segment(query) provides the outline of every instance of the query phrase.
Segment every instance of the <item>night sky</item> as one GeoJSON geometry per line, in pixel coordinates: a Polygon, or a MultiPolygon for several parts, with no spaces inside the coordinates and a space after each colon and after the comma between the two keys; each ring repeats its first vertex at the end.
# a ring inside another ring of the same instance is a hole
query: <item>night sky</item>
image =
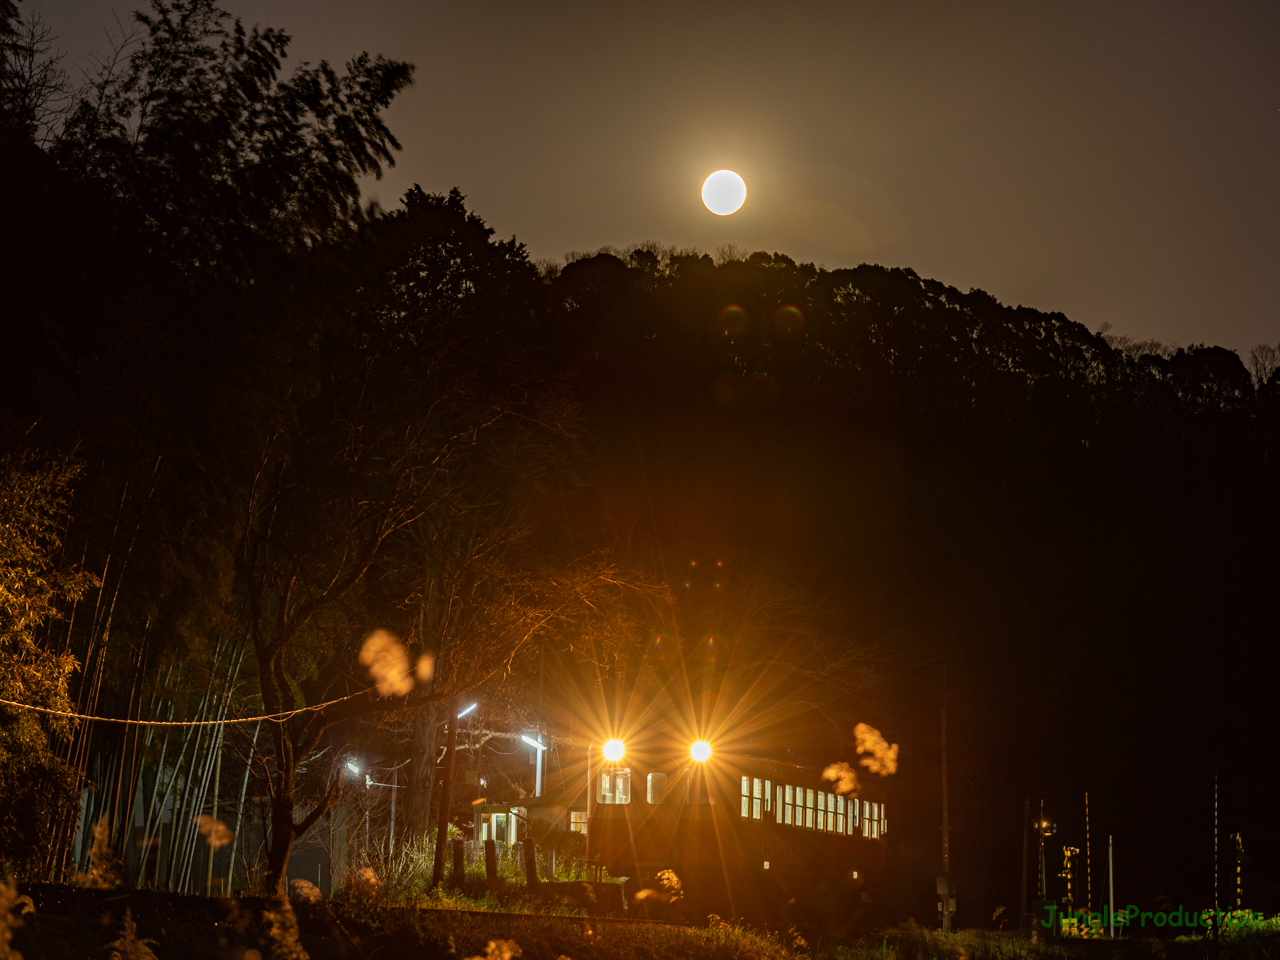
{"type": "MultiPolygon", "coordinates": [[[[1213,342],[1241,351],[1280,338],[1273,286],[1280,247],[1280,8],[1273,3],[867,4],[637,4],[342,2],[335,0],[232,1],[225,5],[248,22],[282,27],[295,36],[294,59],[343,61],[364,49],[417,63],[417,83],[390,110],[391,127],[405,146],[395,170],[368,191],[388,207],[414,182],[433,192],[457,186],[501,235],[516,235],[536,258],[648,240],[712,250],[725,243],[773,251],[835,267],[867,262],[905,266],[963,289],[980,286],[1004,302],[1061,311],[1091,327],[1182,344],[1213,342]],[[743,174],[751,192],[742,213],[723,220],[705,211],[697,197],[702,178],[721,166],[743,174]]],[[[26,9],[42,10],[74,65],[106,47],[103,31],[132,8],[120,0],[27,0],[26,9]]]]}

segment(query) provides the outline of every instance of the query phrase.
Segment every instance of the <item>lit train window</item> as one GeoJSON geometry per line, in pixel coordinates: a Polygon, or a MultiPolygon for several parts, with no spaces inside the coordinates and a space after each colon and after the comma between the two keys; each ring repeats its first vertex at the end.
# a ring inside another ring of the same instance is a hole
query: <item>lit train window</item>
{"type": "Polygon", "coordinates": [[[880,804],[880,833],[883,835],[887,830],[887,819],[886,808],[884,804],[880,804]]]}
{"type": "Polygon", "coordinates": [[[631,799],[631,772],[629,768],[618,768],[601,773],[598,787],[597,802],[601,804],[629,804],[631,799]]]}
{"type": "Polygon", "coordinates": [[[750,803],[750,778],[744,775],[741,779],[741,816],[746,819],[749,815],[750,803]]]}
{"type": "Polygon", "coordinates": [[[776,785],[776,800],[774,810],[776,823],[783,823],[784,799],[783,801],[784,791],[783,785],[776,785]]]}
{"type": "Polygon", "coordinates": [[[870,821],[870,804],[867,800],[862,802],[862,835],[869,838],[871,836],[870,821]]]}
{"type": "Polygon", "coordinates": [[[574,832],[582,834],[587,834],[587,815],[586,811],[571,811],[569,829],[574,832]]]}
{"type": "Polygon", "coordinates": [[[826,830],[826,794],[820,790],[817,795],[816,829],[821,832],[826,830]]]}
{"type": "Polygon", "coordinates": [[[785,792],[784,823],[788,825],[793,825],[794,797],[794,789],[792,785],[786,785],[785,792]]]}
{"type": "Polygon", "coordinates": [[[879,804],[875,803],[872,803],[872,838],[878,839],[879,835],[879,823],[880,815],[879,804]]]}
{"type": "Polygon", "coordinates": [[[667,775],[663,773],[649,773],[647,779],[647,801],[651,804],[659,804],[664,802],[668,791],[667,775]]]}
{"type": "Polygon", "coordinates": [[[849,831],[850,835],[856,834],[860,821],[859,812],[860,804],[856,797],[849,801],[849,831]]]}
{"type": "Polygon", "coordinates": [[[772,805],[773,790],[771,781],[766,779],[764,782],[763,796],[764,804],[764,811],[767,813],[771,811],[772,805]]]}
{"type": "Polygon", "coordinates": [[[805,827],[808,829],[814,829],[815,823],[815,791],[812,789],[807,789],[805,819],[805,827]]]}
{"type": "Polygon", "coordinates": [[[845,822],[845,799],[841,796],[837,796],[836,801],[836,818],[835,831],[840,834],[846,833],[845,822]]]}
{"type": "Polygon", "coordinates": [[[761,820],[763,812],[763,784],[762,780],[758,778],[753,778],[752,807],[751,819],[761,820]]]}

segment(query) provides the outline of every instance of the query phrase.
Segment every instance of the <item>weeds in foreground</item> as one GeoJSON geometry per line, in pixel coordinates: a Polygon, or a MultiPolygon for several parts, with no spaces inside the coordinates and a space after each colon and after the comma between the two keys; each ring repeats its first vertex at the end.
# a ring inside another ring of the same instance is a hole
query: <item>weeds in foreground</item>
{"type": "Polygon", "coordinates": [[[119,938],[108,945],[111,949],[110,960],[157,960],[156,954],[149,947],[158,945],[156,941],[139,937],[130,909],[126,908],[124,918],[124,924],[122,932],[119,938]]]}
{"type": "Polygon", "coordinates": [[[122,865],[111,845],[110,827],[107,822],[107,816],[103,815],[93,829],[94,840],[89,854],[90,866],[87,872],[77,872],[72,879],[72,884],[97,889],[110,889],[119,886],[121,881],[122,865]]]}
{"type": "Polygon", "coordinates": [[[523,951],[517,942],[513,940],[489,940],[484,956],[478,955],[466,958],[466,960],[511,960],[522,955],[523,951]]]}
{"type": "Polygon", "coordinates": [[[263,936],[263,943],[268,949],[267,960],[309,960],[309,955],[300,942],[296,917],[288,900],[279,901],[277,908],[264,911],[263,916],[264,929],[263,936]]]}
{"type": "MultiPolygon", "coordinates": [[[[398,843],[393,852],[384,845],[369,850],[364,856],[364,862],[390,891],[393,901],[408,903],[431,890],[436,846],[433,836],[429,834],[398,843]]],[[[541,836],[537,840],[540,877],[544,880],[583,880],[585,870],[585,842],[580,834],[555,829],[540,830],[541,836]],[[555,865],[553,877],[549,870],[552,859],[555,865]]],[[[482,889],[487,883],[483,844],[472,841],[466,844],[462,878],[453,875],[453,850],[448,848],[445,860],[445,881],[451,886],[482,889]]],[[[504,888],[525,887],[523,841],[510,847],[500,843],[497,848],[497,883],[504,888]]]]}
{"type": "Polygon", "coordinates": [[[0,880],[0,960],[23,960],[22,955],[11,946],[13,931],[22,926],[23,922],[20,916],[34,912],[34,904],[29,896],[17,894],[17,884],[9,877],[0,880]]]}

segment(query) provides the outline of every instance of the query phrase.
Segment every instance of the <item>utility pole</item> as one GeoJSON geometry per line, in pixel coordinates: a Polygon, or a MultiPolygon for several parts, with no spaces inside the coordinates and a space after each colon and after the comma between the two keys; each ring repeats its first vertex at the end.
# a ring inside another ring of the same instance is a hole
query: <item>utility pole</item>
{"type": "Polygon", "coordinates": [[[1085,818],[1086,840],[1086,891],[1087,895],[1086,904],[1086,910],[1091,912],[1092,906],[1091,881],[1091,866],[1089,808],[1088,794],[1085,790],[1085,818]]]}
{"type": "Polygon", "coordinates": [[[1218,816],[1218,773],[1215,769],[1214,786],[1214,819],[1213,830],[1214,852],[1214,935],[1215,943],[1218,939],[1220,931],[1219,900],[1218,816]]]}
{"type": "Polygon", "coordinates": [[[1022,911],[1018,922],[1021,926],[1027,913],[1027,860],[1029,832],[1029,796],[1024,796],[1023,831],[1022,868],[1020,905],[1022,911]]]}
{"type": "Polygon", "coordinates": [[[943,852],[945,887],[942,906],[942,932],[949,932],[951,925],[950,921],[952,894],[949,847],[949,826],[946,734],[947,730],[947,668],[944,663],[944,694],[941,721],[941,765],[942,787],[943,852]]]}
{"type": "Polygon", "coordinates": [[[1038,854],[1039,858],[1038,899],[1043,900],[1047,899],[1047,876],[1044,843],[1047,828],[1044,816],[1044,802],[1042,797],[1040,801],[1040,816],[1037,827],[1039,846],[1038,854]]]}
{"type": "Polygon", "coordinates": [[[398,766],[392,769],[391,799],[389,842],[389,852],[394,855],[396,824],[396,815],[398,780],[398,766]]]}
{"type": "Polygon", "coordinates": [[[432,889],[439,887],[443,881],[445,851],[447,844],[451,804],[451,796],[459,719],[458,715],[458,702],[455,698],[448,701],[448,720],[446,748],[438,817],[432,883],[432,889]]]}
{"type": "Polygon", "coordinates": [[[1113,865],[1113,852],[1112,835],[1108,836],[1108,879],[1110,910],[1110,935],[1114,940],[1115,932],[1115,925],[1114,923],[1115,915],[1114,878],[1113,865]]]}

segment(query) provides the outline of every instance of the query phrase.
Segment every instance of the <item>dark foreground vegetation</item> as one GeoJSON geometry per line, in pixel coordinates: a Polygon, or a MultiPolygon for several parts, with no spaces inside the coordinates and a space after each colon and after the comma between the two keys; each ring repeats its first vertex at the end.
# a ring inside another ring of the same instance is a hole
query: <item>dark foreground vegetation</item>
{"type": "Polygon", "coordinates": [[[45,885],[28,888],[34,907],[14,933],[13,945],[28,960],[77,960],[114,951],[127,960],[178,957],[194,960],[259,957],[296,957],[300,948],[315,960],[399,957],[556,960],[699,958],[718,960],[1082,960],[1273,960],[1280,948],[1280,938],[1270,927],[1221,938],[1039,941],[1024,932],[968,931],[944,934],[909,924],[844,942],[823,940],[796,928],[768,934],[716,919],[702,926],[615,922],[585,916],[497,913],[476,910],[461,897],[426,908],[391,908],[367,892],[351,891],[325,903],[252,898],[226,900],[144,891],[124,895],[45,885]]]}
{"type": "MultiPolygon", "coordinates": [[[[395,773],[399,837],[470,826],[473,800],[532,793],[528,756],[484,732],[541,728],[583,744],[619,720],[630,693],[683,678],[692,726],[749,714],[763,750],[771,730],[806,763],[852,760],[852,724],[866,719],[903,744],[884,900],[901,919],[931,917],[939,863],[936,723],[943,663],[951,663],[953,860],[965,925],[1017,908],[1024,797],[1060,798],[1061,839],[1083,844],[1081,793],[1093,785],[1094,829],[1119,838],[1125,897],[1211,903],[1214,769],[1219,772],[1223,838],[1239,831],[1256,865],[1280,853],[1266,798],[1246,790],[1255,747],[1273,734],[1275,587],[1280,570],[1280,352],[1142,343],[885,267],[826,270],[774,253],[680,251],[653,244],[534,264],[518,240],[498,240],[460,195],[410,190],[393,211],[360,206],[359,184],[392,162],[397,145],[382,112],[412,80],[412,66],[371,56],[284,72],[285,33],[245,28],[203,0],[156,1],[117,56],[73,88],[38,24],[0,0],[0,208],[0,700],[0,863],[22,879],[66,882],[85,870],[95,842],[121,861],[111,885],[188,892],[286,892],[297,843],[319,844],[317,880],[333,895],[390,836],[391,802],[346,771],[353,758],[395,773]],[[478,745],[459,758],[445,749],[444,722],[473,701],[478,745]],[[178,724],[127,726],[64,714],[178,724]]],[[[625,938],[721,936],[612,929],[573,933],[566,955],[636,951],[625,938]]],[[[525,930],[514,921],[455,934],[466,955],[525,930]]],[[[1280,909],[1275,878],[1246,873],[1247,906],[1280,909]]],[[[436,951],[471,919],[419,919],[436,951]]],[[[963,947],[928,939],[934,957],[963,947]]]]}

